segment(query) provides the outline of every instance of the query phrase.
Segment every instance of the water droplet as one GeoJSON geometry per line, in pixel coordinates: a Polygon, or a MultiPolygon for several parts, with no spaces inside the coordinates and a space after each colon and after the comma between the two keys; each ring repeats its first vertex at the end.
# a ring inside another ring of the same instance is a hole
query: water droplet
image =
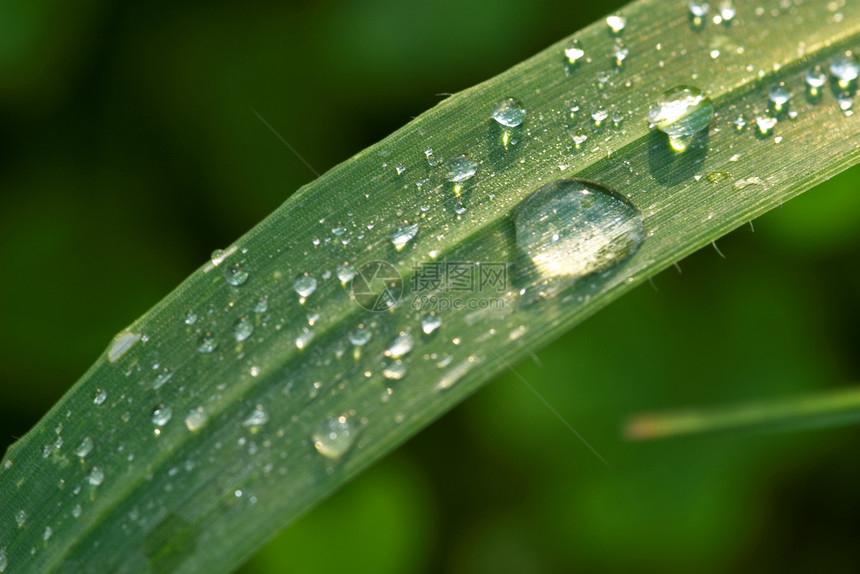
{"type": "Polygon", "coordinates": [[[234,322],[233,331],[234,336],[237,342],[243,341],[249,338],[253,333],[255,328],[252,322],[245,316],[241,316],[234,322]]]}
{"type": "Polygon", "coordinates": [[[317,279],[306,273],[304,273],[295,278],[293,285],[294,290],[303,300],[314,293],[317,288],[317,279]]]}
{"type": "Polygon", "coordinates": [[[672,148],[678,151],[684,151],[687,147],[695,134],[707,128],[714,116],[714,108],[710,100],[698,88],[686,86],[678,86],[667,91],[663,95],[650,110],[648,118],[650,124],[668,135],[672,148]]]}
{"type": "Polygon", "coordinates": [[[183,322],[187,325],[192,325],[196,323],[198,319],[198,315],[192,310],[188,310],[183,317],[183,322]]]}
{"type": "Polygon", "coordinates": [[[82,508],[80,504],[76,504],[73,508],[71,512],[71,513],[74,518],[78,518],[81,516],[82,512],[82,508]]]}
{"type": "Polygon", "coordinates": [[[232,247],[227,249],[217,249],[212,252],[210,258],[212,265],[216,267],[220,265],[226,258],[236,251],[236,247],[232,247]]]}
{"type": "Polygon", "coordinates": [[[249,276],[249,273],[241,262],[235,262],[228,266],[224,270],[224,277],[230,285],[239,286],[246,282],[249,276]]]}
{"type": "Polygon", "coordinates": [[[136,343],[142,338],[140,333],[125,332],[116,337],[108,351],[108,361],[112,363],[117,361],[120,358],[136,343]]]}
{"type": "Polygon", "coordinates": [[[761,135],[766,136],[771,134],[774,128],[778,122],[777,118],[769,116],[757,116],[754,121],[758,130],[761,135]]]}
{"type": "Polygon", "coordinates": [[[624,46],[621,42],[620,38],[618,38],[613,46],[613,53],[615,61],[615,65],[618,67],[621,67],[629,54],[629,49],[624,46]]]}
{"type": "Polygon", "coordinates": [[[473,161],[470,157],[464,154],[451,157],[446,161],[447,177],[448,181],[455,183],[459,183],[467,180],[474,176],[477,170],[477,163],[473,161]]]}
{"type": "Polygon", "coordinates": [[[218,342],[211,333],[207,332],[200,338],[198,346],[197,351],[202,354],[209,354],[213,352],[218,346],[218,342]]]}
{"type": "MultiPolygon", "coordinates": [[[[736,15],[737,11],[735,6],[732,0],[722,0],[719,6],[719,19],[723,22],[727,24],[731,22],[736,15]]],[[[716,23],[716,16],[715,21],[716,23]]]]}
{"type": "Polygon", "coordinates": [[[96,405],[100,405],[104,403],[107,397],[107,394],[105,390],[98,388],[95,392],[93,403],[96,405]]]}
{"type": "Polygon", "coordinates": [[[850,51],[846,51],[833,57],[830,64],[830,72],[837,81],[840,88],[846,89],[857,79],[860,74],[860,61],[854,53],[850,51]]]}
{"type": "Polygon", "coordinates": [[[242,421],[242,426],[253,429],[260,427],[268,422],[269,416],[266,410],[262,404],[257,404],[248,416],[242,421]]]}
{"type": "Polygon", "coordinates": [[[357,347],[361,347],[370,341],[373,333],[362,325],[360,325],[348,335],[349,340],[351,344],[357,347]]]}
{"type": "Polygon", "coordinates": [[[784,82],[775,82],[769,86],[768,97],[773,104],[776,111],[781,111],[791,98],[791,91],[784,82]]]}
{"type": "Polygon", "coordinates": [[[418,222],[401,228],[392,233],[390,237],[395,249],[399,251],[404,248],[406,244],[414,238],[418,231],[419,227],[418,222]]]}
{"type": "Polygon", "coordinates": [[[596,127],[600,127],[605,120],[609,117],[609,113],[604,108],[600,107],[591,112],[591,117],[596,127]]]}
{"type": "Polygon", "coordinates": [[[256,313],[265,313],[268,309],[268,296],[261,296],[252,310],[256,313]]]}
{"type": "Polygon", "coordinates": [[[414,340],[411,334],[402,330],[394,340],[384,352],[384,356],[391,358],[400,358],[409,353],[414,348],[414,340]]]}
{"type": "Polygon", "coordinates": [[[606,187],[590,181],[571,179],[556,181],[543,186],[526,198],[515,210],[516,241],[519,248],[532,262],[541,274],[551,277],[580,277],[609,268],[635,253],[646,235],[639,211],[625,199],[606,187]]]}
{"type": "Polygon", "coordinates": [[[617,15],[611,15],[606,18],[606,22],[610,30],[613,34],[617,34],[621,33],[624,29],[627,21],[625,17],[617,15]]]}
{"type": "Polygon", "coordinates": [[[348,263],[345,262],[338,265],[336,270],[337,276],[341,283],[345,285],[350,282],[355,277],[356,271],[354,267],[348,263]]]}
{"type": "Polygon", "coordinates": [[[569,132],[571,137],[574,142],[576,149],[580,149],[582,145],[587,141],[588,137],[584,132],[580,131],[574,131],[572,130],[569,132]]]}
{"type": "Polygon", "coordinates": [[[826,75],[821,66],[815,66],[809,69],[808,69],[805,75],[805,80],[809,94],[813,97],[817,97],[820,93],[820,88],[826,84],[827,79],[826,75]]]}
{"type": "Polygon", "coordinates": [[[0,549],[0,573],[5,572],[8,566],[8,558],[5,547],[0,549]]]}
{"type": "Polygon", "coordinates": [[[395,170],[397,174],[398,175],[402,175],[406,170],[406,168],[402,165],[399,164],[395,166],[395,170]]]}
{"type": "Polygon", "coordinates": [[[25,525],[26,521],[26,512],[22,509],[15,512],[15,519],[18,527],[21,528],[25,525]]]}
{"type": "Polygon", "coordinates": [[[46,541],[50,539],[53,533],[53,531],[51,527],[50,526],[46,526],[42,536],[43,540],[46,541]]]}
{"type": "Polygon", "coordinates": [[[172,416],[172,409],[162,403],[157,406],[153,411],[151,418],[152,423],[158,427],[162,427],[168,423],[172,416]]]}
{"type": "Polygon", "coordinates": [[[75,455],[81,458],[85,457],[93,450],[94,444],[92,440],[89,436],[85,436],[81,441],[75,450],[75,455]]]}
{"type": "Polygon", "coordinates": [[[840,109],[846,116],[851,116],[853,113],[853,95],[849,92],[841,92],[837,97],[837,102],[840,109]]]}
{"type": "Polygon", "coordinates": [[[741,114],[732,122],[737,132],[743,132],[747,124],[746,118],[741,114]]]}
{"type": "Polygon", "coordinates": [[[438,162],[434,156],[432,148],[427,148],[424,152],[427,163],[430,167],[436,166],[438,162]]]}
{"type": "Polygon", "coordinates": [[[104,471],[98,467],[93,467],[88,475],[86,479],[89,484],[93,486],[97,486],[101,485],[105,477],[104,475],[104,471]]]}
{"type": "Polygon", "coordinates": [[[185,418],[185,424],[189,431],[195,432],[201,429],[206,423],[208,419],[208,414],[203,406],[198,407],[190,410],[185,418]]]}
{"type": "Polygon", "coordinates": [[[689,4],[688,4],[691,16],[695,19],[699,19],[700,20],[706,17],[709,11],[710,7],[709,2],[704,0],[690,0],[689,4]]]}
{"type": "Polygon", "coordinates": [[[582,43],[577,39],[573,39],[568,41],[564,49],[564,54],[569,64],[574,65],[578,62],[586,55],[582,43]]]}
{"type": "Polygon", "coordinates": [[[305,327],[304,327],[301,333],[296,337],[295,342],[297,349],[301,350],[307,347],[313,339],[315,335],[315,332],[305,327]]]}
{"type": "Polygon", "coordinates": [[[349,451],[356,439],[357,431],[353,426],[347,415],[343,414],[337,417],[331,417],[319,424],[312,433],[312,440],[317,451],[327,458],[335,460],[340,458],[349,451]]]}
{"type": "Polygon", "coordinates": [[[399,360],[397,360],[392,363],[385,366],[382,371],[383,376],[387,379],[394,380],[400,380],[406,375],[407,369],[405,363],[399,360]]]}
{"type": "Polygon", "coordinates": [[[510,127],[516,127],[522,124],[526,115],[526,111],[521,102],[513,98],[505,98],[496,104],[491,113],[491,117],[497,122],[503,126],[510,127]]]}
{"type": "Polygon", "coordinates": [[[421,321],[421,328],[424,333],[428,335],[432,333],[438,329],[442,324],[441,318],[436,315],[428,314],[423,317],[421,321]]]}

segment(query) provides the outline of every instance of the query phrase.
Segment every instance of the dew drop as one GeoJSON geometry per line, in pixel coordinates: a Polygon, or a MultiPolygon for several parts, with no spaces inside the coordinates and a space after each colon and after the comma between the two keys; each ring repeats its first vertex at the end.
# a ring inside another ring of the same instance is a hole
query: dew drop
{"type": "Polygon", "coordinates": [[[185,424],[189,431],[195,432],[201,429],[206,423],[208,419],[208,414],[204,407],[200,406],[189,411],[185,418],[185,424]]]}
{"type": "Polygon", "coordinates": [[[192,310],[188,310],[183,317],[183,322],[187,325],[192,325],[196,323],[198,319],[198,315],[192,310]]]}
{"type": "Polygon", "coordinates": [[[574,65],[578,62],[586,55],[582,43],[577,39],[573,39],[568,41],[564,49],[564,56],[569,64],[574,65]]]}
{"type": "Polygon", "coordinates": [[[610,30],[614,34],[620,34],[624,30],[627,21],[625,17],[617,15],[611,15],[606,18],[606,22],[610,30]]]}
{"type": "Polygon", "coordinates": [[[447,174],[446,177],[448,181],[455,183],[459,183],[467,180],[474,176],[477,170],[477,163],[473,161],[470,157],[465,154],[461,154],[450,158],[446,161],[447,174]]]}
{"type": "Polygon", "coordinates": [[[152,423],[158,427],[162,427],[168,423],[172,416],[172,409],[162,403],[157,406],[153,411],[151,417],[152,423]]]}
{"type": "Polygon", "coordinates": [[[234,336],[237,342],[243,341],[249,338],[253,333],[255,328],[252,322],[245,316],[241,316],[234,322],[233,331],[234,336]]]}
{"type": "Polygon", "coordinates": [[[414,348],[414,340],[411,334],[402,330],[394,340],[384,352],[384,356],[391,358],[400,358],[409,353],[414,348]]]}
{"type": "Polygon", "coordinates": [[[105,477],[103,470],[98,467],[93,467],[88,475],[86,479],[89,484],[93,486],[98,486],[102,484],[105,477]]]}
{"type": "Polygon", "coordinates": [[[0,548],[0,573],[5,572],[8,566],[8,558],[7,553],[5,548],[0,548]]]}
{"type": "Polygon", "coordinates": [[[710,99],[705,96],[702,91],[694,87],[684,86],[678,86],[665,92],[650,110],[648,118],[650,124],[668,135],[672,148],[680,152],[685,150],[696,133],[706,130],[714,116],[714,108],[710,99]]]}
{"type": "Polygon", "coordinates": [[[243,420],[242,425],[253,430],[265,424],[269,421],[269,416],[266,410],[262,404],[257,404],[248,416],[243,420]]]}
{"type": "Polygon", "coordinates": [[[92,439],[88,435],[81,440],[81,441],[75,450],[75,455],[81,458],[85,457],[93,450],[94,446],[92,439]]]}
{"type": "Polygon", "coordinates": [[[235,247],[225,249],[217,249],[211,252],[210,258],[212,265],[216,267],[220,265],[226,258],[236,251],[235,247]]]}
{"type": "Polygon", "coordinates": [[[400,380],[406,375],[407,369],[405,363],[399,360],[397,360],[385,366],[382,371],[383,376],[387,379],[394,380],[400,380]]]}
{"type": "Polygon", "coordinates": [[[136,343],[142,338],[140,333],[125,332],[118,336],[113,342],[108,351],[108,361],[112,363],[117,361],[120,358],[136,343]]]}
{"type": "Polygon", "coordinates": [[[494,107],[491,113],[491,117],[502,126],[514,128],[522,124],[526,115],[526,110],[519,100],[509,97],[498,102],[494,107]]]}
{"type": "Polygon", "coordinates": [[[26,520],[26,513],[23,509],[15,512],[15,518],[18,528],[24,527],[26,520]]]}
{"type": "Polygon", "coordinates": [[[245,283],[249,276],[249,273],[241,262],[235,262],[228,266],[224,270],[224,277],[230,285],[239,286],[245,283]]]}
{"type": "Polygon", "coordinates": [[[295,278],[293,285],[294,291],[303,299],[314,293],[317,288],[317,279],[306,273],[304,273],[295,278]]]}
{"type": "Polygon", "coordinates": [[[698,19],[702,19],[706,17],[709,11],[710,7],[709,2],[704,0],[690,0],[688,6],[692,17],[698,19]]]}
{"type": "Polygon", "coordinates": [[[584,180],[567,179],[556,181],[543,186],[526,198],[514,211],[517,244],[522,253],[529,258],[541,274],[550,277],[580,277],[609,268],[635,253],[645,236],[644,226],[638,210],[619,194],[599,184],[584,180]]]}
{"type": "Polygon", "coordinates": [[[265,313],[268,309],[268,296],[261,296],[258,300],[253,309],[254,313],[265,313]]]}
{"type": "Polygon", "coordinates": [[[857,79],[860,74],[860,61],[854,53],[850,51],[846,51],[833,57],[830,63],[830,72],[837,81],[840,88],[846,89],[857,79]]]}
{"type": "Polygon", "coordinates": [[[421,321],[421,328],[424,333],[428,335],[432,333],[438,329],[442,324],[441,318],[436,315],[428,314],[423,317],[421,321]]]}
{"type": "Polygon", "coordinates": [[[200,338],[199,343],[197,349],[198,353],[205,354],[209,354],[213,352],[218,346],[218,342],[211,333],[207,332],[200,338]]]}
{"type": "Polygon", "coordinates": [[[853,113],[853,95],[849,92],[841,92],[837,97],[837,103],[841,111],[847,116],[851,116],[853,113]]]}
{"type": "Polygon", "coordinates": [[[392,242],[396,250],[402,250],[417,234],[419,227],[418,222],[398,229],[390,236],[392,242]]]}
{"type": "Polygon", "coordinates": [[[330,459],[337,460],[347,453],[355,442],[357,432],[347,415],[343,414],[337,417],[328,418],[317,426],[312,434],[312,440],[317,451],[324,456],[330,459]]]}
{"type": "Polygon", "coordinates": [[[827,79],[826,75],[821,66],[814,66],[806,71],[805,80],[809,94],[813,97],[818,97],[820,90],[826,83],[827,79]]]}
{"type": "Polygon", "coordinates": [[[81,516],[82,512],[82,508],[80,504],[76,504],[72,509],[71,513],[74,518],[78,518],[81,516]]]}
{"type": "Polygon", "coordinates": [[[360,347],[368,343],[372,337],[372,332],[364,326],[360,325],[348,335],[349,340],[351,344],[357,347],[360,347]]]}
{"type": "Polygon", "coordinates": [[[574,143],[576,149],[580,149],[582,145],[587,141],[588,137],[584,132],[571,130],[569,133],[574,143]]]}
{"type": "Polygon", "coordinates": [[[105,390],[98,388],[95,393],[93,400],[94,405],[100,405],[104,403],[107,397],[107,394],[105,390]]]}
{"type": "Polygon", "coordinates": [[[341,283],[345,285],[351,281],[354,277],[356,273],[355,268],[350,264],[345,262],[338,265],[336,270],[337,276],[341,283]]]}
{"type": "Polygon", "coordinates": [[[768,91],[768,96],[770,100],[774,105],[774,109],[777,111],[781,111],[791,98],[791,91],[784,82],[776,82],[771,84],[768,91]]]}
{"type": "Polygon", "coordinates": [[[42,536],[43,540],[46,541],[50,539],[53,533],[53,531],[51,527],[50,526],[46,526],[42,536]]]}
{"type": "Polygon", "coordinates": [[[777,118],[769,116],[757,116],[754,121],[759,133],[763,136],[767,136],[771,134],[778,122],[777,118]]]}

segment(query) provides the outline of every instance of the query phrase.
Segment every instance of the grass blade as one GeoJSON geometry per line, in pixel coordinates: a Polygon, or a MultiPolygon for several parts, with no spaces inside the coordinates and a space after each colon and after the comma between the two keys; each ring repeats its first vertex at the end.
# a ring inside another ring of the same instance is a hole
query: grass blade
{"type": "Polygon", "coordinates": [[[564,64],[564,40],[497,77],[451,97],[394,134],[323,175],[193,275],[153,309],[123,332],[67,395],[6,455],[0,477],[0,541],[11,571],[226,571],[240,562],[266,538],[478,388],[495,374],[683,256],[858,161],[858,118],[845,109],[855,83],[840,86],[833,78],[814,95],[806,91],[805,72],[817,64],[828,70],[834,56],[860,48],[860,6],[846,4],[837,20],[821,2],[785,7],[779,1],[741,7],[730,23],[692,23],[686,2],[639,1],[624,9],[628,24],[618,37],[602,21],[576,34],[586,55],[574,66],[564,64]],[[636,242],[548,257],[539,241],[549,241],[533,193],[546,184],[573,177],[593,180],[608,191],[592,210],[595,233],[642,234],[636,242]],[[715,119],[679,154],[645,121],[650,107],[663,91],[681,84],[693,84],[714,101],[715,119]],[[392,311],[374,312],[361,307],[340,280],[356,269],[380,279],[371,261],[388,262],[403,279],[403,299],[392,311]],[[412,282],[439,263],[465,263],[472,273],[500,263],[505,271],[505,285],[409,292],[412,282]],[[518,98],[528,110],[524,125],[507,131],[489,117],[494,106],[504,97],[518,98]],[[783,81],[795,94],[781,113],[769,109],[768,88],[783,81]],[[468,171],[468,159],[446,168],[446,160],[463,153],[477,163],[474,177],[451,183],[447,170],[468,171]],[[435,330],[421,326],[430,309],[413,306],[433,308],[441,323],[435,330]],[[752,119],[775,117],[780,120],[772,130],[757,129],[752,119]],[[734,122],[742,114],[749,124],[739,133],[734,122]],[[618,40],[628,52],[619,66],[618,40]]]}

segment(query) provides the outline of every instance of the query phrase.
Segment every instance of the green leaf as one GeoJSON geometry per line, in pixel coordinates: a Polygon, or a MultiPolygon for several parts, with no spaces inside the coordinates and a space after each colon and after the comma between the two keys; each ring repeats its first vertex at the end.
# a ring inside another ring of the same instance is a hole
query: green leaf
{"type": "Polygon", "coordinates": [[[622,12],[628,24],[617,37],[601,21],[575,35],[585,53],[574,66],[565,60],[564,40],[497,77],[451,97],[389,137],[324,174],[199,270],[122,334],[64,398],[6,454],[0,476],[0,544],[10,571],[225,571],[237,565],[272,534],[512,364],[676,260],[858,161],[859,119],[846,108],[857,81],[841,86],[832,78],[814,95],[805,88],[805,71],[819,64],[826,72],[833,57],[860,48],[860,6],[844,5],[837,19],[824,3],[744,5],[729,22],[693,22],[685,2],[636,1],[622,12]],[[716,117],[678,153],[647,121],[649,108],[665,91],[681,84],[699,88],[712,99],[716,117]],[[390,270],[371,261],[386,262],[403,278],[400,305],[381,313],[363,308],[374,298],[354,297],[338,277],[345,269],[390,270]],[[494,280],[479,288],[452,281],[445,290],[414,292],[411,285],[441,264],[448,273],[499,270],[505,269],[503,289],[494,280]],[[528,110],[523,125],[508,130],[489,117],[494,106],[512,96],[528,110]],[[794,95],[781,111],[772,110],[767,91],[774,82],[784,82],[794,95]],[[476,175],[457,183],[449,181],[447,159],[459,157],[460,174],[476,161],[476,175]],[[434,303],[439,328],[421,327],[428,310],[412,308],[434,303]],[[753,119],[778,118],[771,132],[761,133],[753,119]],[[742,114],[748,125],[740,132],[734,122],[742,114]],[[618,41],[627,54],[619,66],[618,41]],[[583,188],[571,178],[594,180],[583,188]]]}

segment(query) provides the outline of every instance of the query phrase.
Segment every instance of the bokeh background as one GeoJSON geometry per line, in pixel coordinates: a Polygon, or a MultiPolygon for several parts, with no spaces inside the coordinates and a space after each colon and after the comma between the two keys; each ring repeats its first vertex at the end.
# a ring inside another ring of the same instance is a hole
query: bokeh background
{"type": "MultiPolygon", "coordinates": [[[[611,462],[607,469],[512,375],[502,376],[268,543],[241,571],[246,574],[277,572],[472,573],[591,572],[860,571],[860,457],[860,429],[847,428],[777,434],[711,436],[642,444],[625,442],[620,431],[626,418],[641,411],[724,404],[842,388],[860,380],[860,188],[856,169],[841,175],[719,241],[725,260],[709,247],[660,275],[541,351],[517,369],[611,462]]],[[[0,445],[22,435],[71,386],[119,330],[146,311],[206,259],[213,248],[229,244],[315,176],[251,113],[252,105],[321,173],[401,126],[441,98],[494,75],[622,4],[536,1],[390,1],[286,3],[53,0],[4,0],[0,5],[0,445]]]]}

